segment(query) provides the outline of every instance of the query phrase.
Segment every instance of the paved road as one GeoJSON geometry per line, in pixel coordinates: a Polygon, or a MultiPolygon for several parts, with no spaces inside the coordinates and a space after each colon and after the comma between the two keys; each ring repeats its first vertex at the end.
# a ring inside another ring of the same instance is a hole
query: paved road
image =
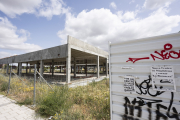
{"type": "Polygon", "coordinates": [[[0,120],[45,120],[45,119],[38,117],[38,116],[35,112],[35,111],[25,106],[20,106],[14,103],[16,102],[2,95],[0,95],[0,120]]]}

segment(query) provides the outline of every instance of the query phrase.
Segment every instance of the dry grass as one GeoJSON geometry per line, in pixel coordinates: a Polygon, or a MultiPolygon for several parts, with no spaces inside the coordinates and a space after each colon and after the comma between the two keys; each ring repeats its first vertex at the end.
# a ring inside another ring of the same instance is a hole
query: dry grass
{"type": "MultiPolygon", "coordinates": [[[[36,111],[42,115],[49,116],[53,115],[55,120],[70,120],[75,119],[82,120],[86,119],[87,120],[109,120],[110,118],[110,110],[109,99],[110,101],[109,94],[109,86],[110,85],[106,84],[110,82],[105,79],[104,80],[97,83],[94,82],[86,86],[81,86],[74,88],[69,88],[66,86],[60,86],[52,85],[54,92],[44,83],[38,81],[36,84],[36,111]]],[[[34,89],[33,84],[33,80],[28,80],[27,78],[23,77],[23,81],[20,80],[14,76],[11,80],[11,87],[9,97],[17,101],[17,103],[21,104],[22,105],[32,105],[33,103],[33,91],[34,89]],[[24,85],[23,82],[25,83],[29,86],[24,85]]],[[[0,89],[1,93],[6,94],[7,90],[7,86],[9,77],[4,77],[0,74],[0,89]]]]}

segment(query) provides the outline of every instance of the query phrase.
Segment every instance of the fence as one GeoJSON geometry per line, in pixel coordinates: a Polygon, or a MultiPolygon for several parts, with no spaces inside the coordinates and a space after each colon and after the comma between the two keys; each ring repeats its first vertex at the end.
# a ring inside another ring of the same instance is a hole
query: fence
{"type": "MultiPolygon", "coordinates": [[[[41,66],[40,67],[40,63],[36,64],[36,68],[39,73],[41,73],[42,77],[47,80],[47,81],[52,83],[57,82],[62,83],[62,84],[66,82],[66,62],[64,61],[60,62],[46,62],[41,66]],[[40,72],[43,71],[42,73],[40,72]]],[[[78,60],[76,61],[77,67],[71,66],[70,78],[71,76],[71,82],[76,81],[82,78],[92,78],[92,77],[96,78],[97,76],[97,65],[94,64],[94,59],[90,59],[90,57],[87,61],[87,59],[78,60]],[[73,72],[76,71],[76,74],[73,72]]],[[[28,78],[30,78],[34,77],[34,68],[35,64],[29,64],[31,63],[24,64],[24,62],[22,66],[22,63],[14,63],[13,62],[12,67],[13,72],[20,76],[24,76],[28,78]],[[20,66],[20,70],[19,68],[20,66]]],[[[99,66],[100,69],[99,70],[100,76],[106,76],[106,66],[102,64],[102,65],[99,66]]],[[[8,69],[6,68],[10,66],[5,65],[3,69],[2,69],[4,73],[10,73],[10,68],[8,69]]],[[[40,76],[38,73],[37,78],[41,77],[40,76]]],[[[73,60],[72,63],[73,65],[73,60]]]]}
{"type": "Polygon", "coordinates": [[[61,119],[65,120],[80,119],[78,120],[89,119],[106,120],[110,119],[110,114],[109,110],[110,106],[109,89],[109,81],[107,78],[101,81],[97,82],[92,78],[81,78],[77,84],[81,84],[82,85],[77,87],[76,83],[68,84],[65,85],[59,84],[58,85],[59,81],[53,80],[54,82],[46,81],[46,78],[42,77],[40,73],[36,70],[36,64],[31,76],[25,74],[20,77],[16,74],[17,70],[15,66],[13,70],[10,64],[9,74],[6,74],[6,70],[1,69],[0,80],[0,89],[3,93],[16,100],[18,104],[22,104],[27,105],[31,107],[31,105],[35,105],[36,111],[42,115],[53,116],[53,119],[61,119]]]}

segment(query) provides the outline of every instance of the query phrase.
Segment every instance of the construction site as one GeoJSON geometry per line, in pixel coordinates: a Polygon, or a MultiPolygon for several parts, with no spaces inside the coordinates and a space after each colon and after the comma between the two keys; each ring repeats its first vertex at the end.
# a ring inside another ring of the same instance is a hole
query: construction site
{"type": "Polygon", "coordinates": [[[0,63],[2,70],[5,70],[7,75],[8,74],[10,73],[10,67],[8,66],[12,66],[12,69],[19,77],[24,76],[30,77],[34,77],[34,70],[35,68],[39,72],[41,76],[49,82],[53,82],[61,84],[70,84],[75,82],[79,82],[86,79],[94,80],[98,79],[102,79],[106,77],[108,77],[108,52],[104,51],[85,42],[79,40],[68,35],[67,40],[67,44],[62,45],[50,48],[37,51],[19,55],[13,56],[8,57],[0,59],[0,63]],[[36,68],[35,67],[36,64],[36,68]]]}

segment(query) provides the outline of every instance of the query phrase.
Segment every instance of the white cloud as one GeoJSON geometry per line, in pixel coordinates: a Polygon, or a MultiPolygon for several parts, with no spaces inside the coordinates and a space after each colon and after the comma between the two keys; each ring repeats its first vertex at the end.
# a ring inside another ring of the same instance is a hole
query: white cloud
{"type": "Polygon", "coordinates": [[[12,54],[7,52],[0,52],[0,58],[4,58],[7,57],[12,56],[12,54]]]}
{"type": "Polygon", "coordinates": [[[123,15],[123,11],[118,11],[117,14],[120,19],[126,21],[130,20],[135,19],[136,16],[138,11],[134,12],[135,11],[126,11],[123,15]]]}
{"type": "Polygon", "coordinates": [[[135,2],[135,0],[132,0],[128,3],[130,4],[135,2]]]}
{"type": "Polygon", "coordinates": [[[60,30],[57,34],[61,39],[61,43],[66,43],[66,39],[67,35],[69,35],[77,38],[99,47],[105,50],[107,50],[107,45],[108,41],[114,42],[116,41],[120,41],[139,38],[158,35],[165,34],[171,32],[172,28],[177,27],[179,24],[180,20],[180,16],[178,15],[169,16],[167,15],[168,9],[166,8],[161,8],[156,11],[155,11],[145,18],[137,18],[135,15],[130,12],[125,12],[124,15],[121,11],[120,13],[114,14],[108,9],[102,9],[95,9],[90,11],[86,11],[84,10],[76,16],[69,14],[67,16],[64,30],[60,30]],[[130,19],[128,21],[124,21],[124,19],[128,19],[126,18],[130,19]]]}
{"type": "Polygon", "coordinates": [[[68,12],[70,8],[65,8],[66,5],[64,4],[62,0],[1,0],[0,3],[0,11],[1,11],[7,15],[12,18],[16,17],[16,15],[20,15],[24,13],[33,14],[37,14],[35,15],[40,16],[47,17],[49,19],[51,19],[53,15],[60,15],[68,12]]]}
{"type": "Polygon", "coordinates": [[[165,6],[167,6],[173,2],[175,0],[146,0],[143,6],[144,8],[151,9],[151,10],[159,8],[165,6]]]}
{"type": "Polygon", "coordinates": [[[50,1],[48,4],[47,2],[43,3],[39,9],[38,8],[39,13],[38,11],[38,16],[43,16],[49,18],[47,19],[51,19],[53,15],[58,15],[68,13],[68,12],[70,8],[68,8],[62,7],[65,5],[62,0],[50,0],[50,1]]]}
{"type": "Polygon", "coordinates": [[[18,30],[16,27],[17,26],[12,25],[10,21],[9,22],[7,18],[4,18],[0,17],[0,44],[1,42],[0,47],[2,49],[8,49],[15,50],[19,50],[23,51],[28,52],[39,50],[41,49],[41,47],[37,45],[26,43],[25,42],[30,35],[31,34],[27,31],[23,29],[18,30]]]}
{"type": "Polygon", "coordinates": [[[111,2],[110,5],[112,8],[116,9],[117,7],[115,3],[113,2],[111,2]]]}
{"type": "Polygon", "coordinates": [[[39,6],[42,1],[43,0],[1,0],[0,3],[0,10],[10,17],[14,18],[15,17],[17,16],[15,15],[20,15],[24,13],[33,13],[35,12],[35,8],[39,6]]]}

